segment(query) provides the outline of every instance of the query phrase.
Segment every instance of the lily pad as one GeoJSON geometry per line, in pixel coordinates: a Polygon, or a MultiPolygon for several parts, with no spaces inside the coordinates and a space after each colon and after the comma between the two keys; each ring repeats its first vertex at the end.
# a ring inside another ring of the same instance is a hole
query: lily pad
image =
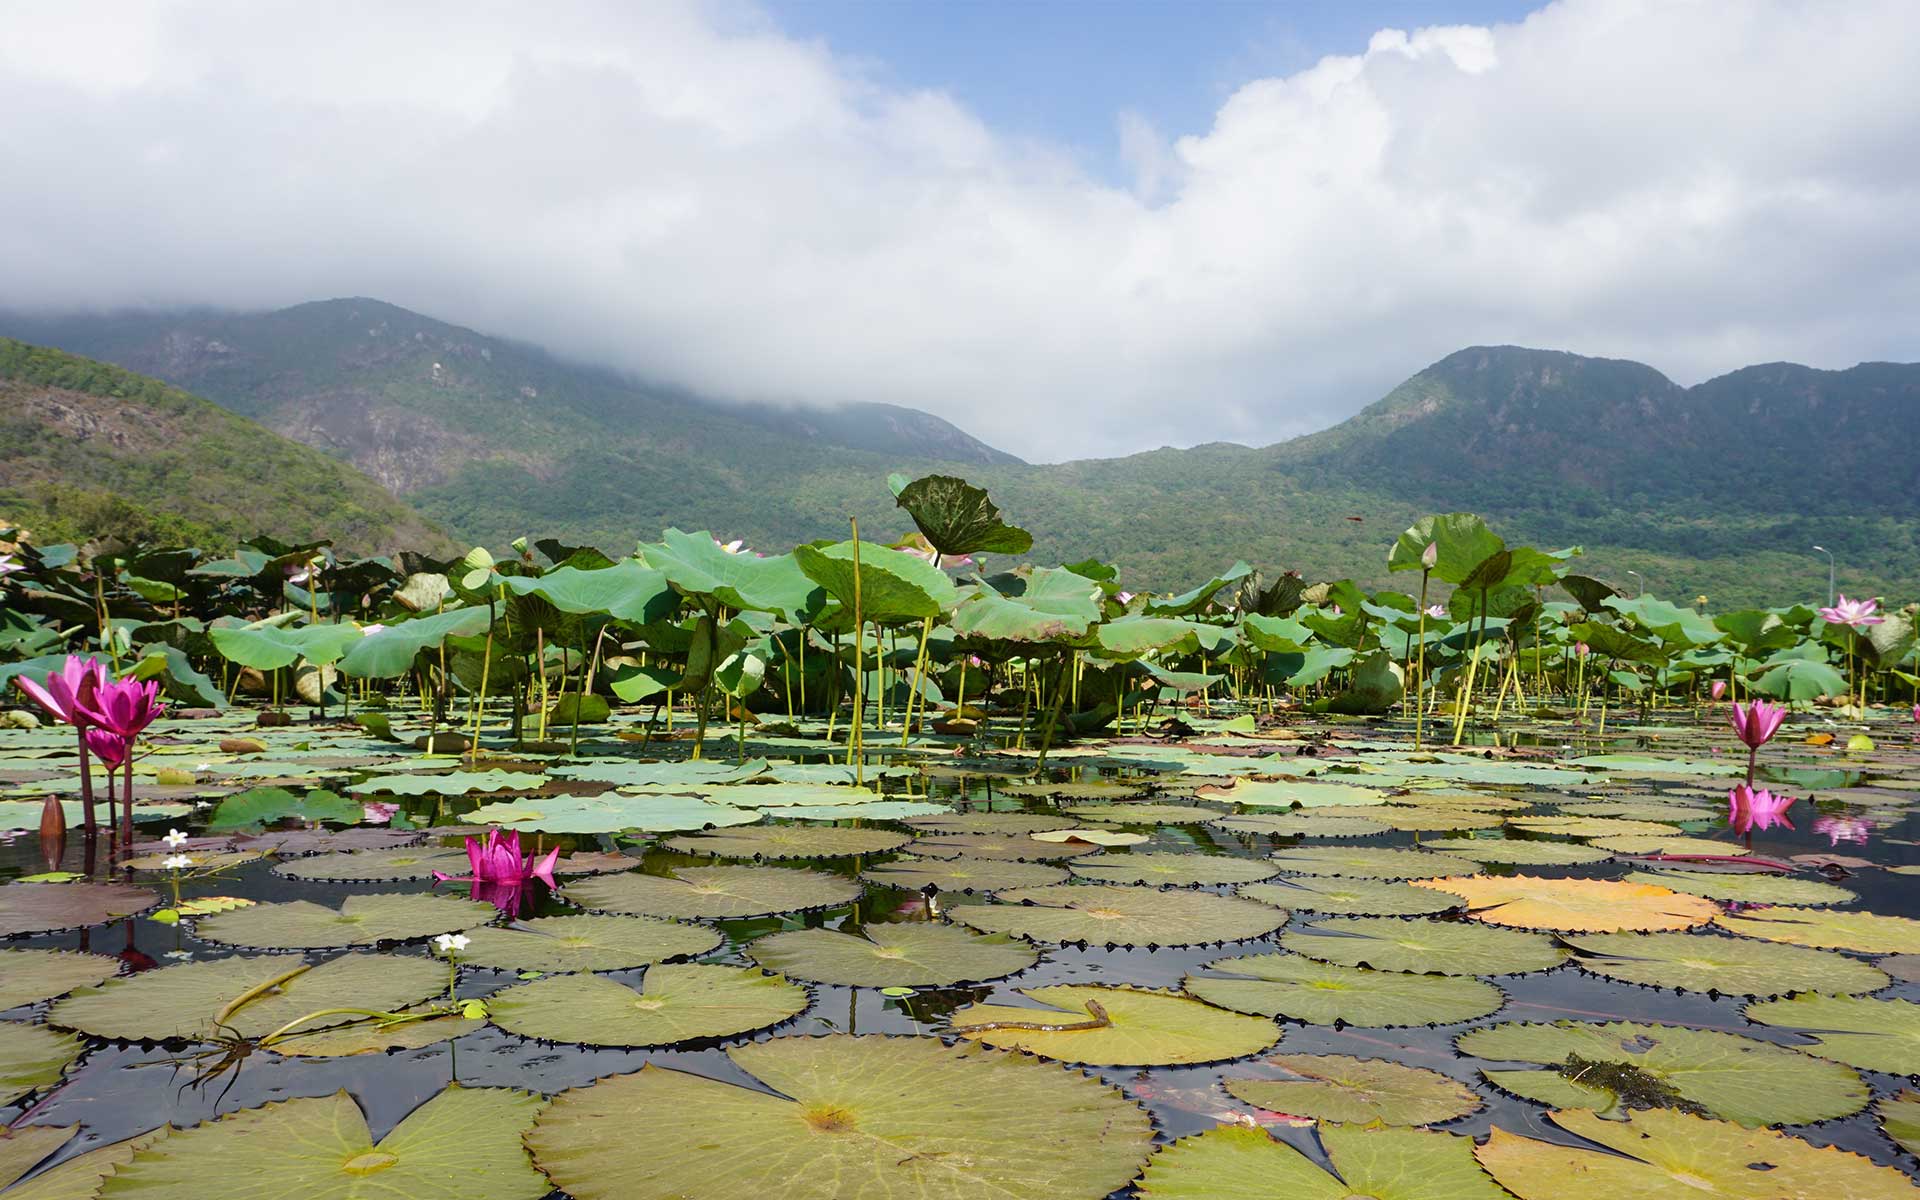
{"type": "Polygon", "coordinates": [[[1527,839],[1489,837],[1485,838],[1454,838],[1429,840],[1422,843],[1427,849],[1484,863],[1489,862],[1527,866],[1576,865],[1606,861],[1610,856],[1606,851],[1580,844],[1527,839]]]}
{"type": "Polygon", "coordinates": [[[758,969],[710,964],[667,964],[647,967],[639,990],[614,980],[591,974],[554,975],[502,990],[488,998],[488,1012],[494,1024],[510,1032],[541,1040],[607,1046],[662,1046],[681,1042],[729,1037],[779,1024],[805,1010],[809,1001],[806,989],[758,969]]]}
{"type": "Polygon", "coordinates": [[[1281,1069],[1289,1078],[1253,1078],[1229,1076],[1221,1081],[1226,1092],[1245,1102],[1270,1111],[1312,1117],[1320,1121],[1411,1126],[1441,1123],[1472,1113],[1483,1105],[1480,1096],[1466,1085],[1440,1073],[1387,1060],[1331,1055],[1282,1055],[1271,1057],[1261,1065],[1281,1069]]]}
{"type": "Polygon", "coordinates": [[[666,841],[669,847],[686,853],[738,858],[825,858],[884,853],[898,849],[911,841],[910,836],[886,830],[825,827],[798,827],[771,825],[755,825],[712,834],[676,837],[666,841]]]}
{"type": "Polygon", "coordinates": [[[968,834],[948,834],[916,840],[907,848],[912,854],[923,857],[950,858],[964,856],[979,859],[1049,862],[1100,852],[1098,847],[1084,843],[1046,841],[1030,835],[1005,836],[988,833],[968,834]]]}
{"type": "Polygon", "coordinates": [[[950,918],[985,932],[1009,933],[1045,942],[1082,942],[1094,945],[1173,946],[1244,940],[1264,936],[1285,924],[1288,913],[1253,901],[1185,891],[1167,891],[1140,886],[1068,884],[997,892],[999,904],[967,903],[947,910],[950,918]]]}
{"type": "Polygon", "coordinates": [[[1278,869],[1261,861],[1222,855],[1187,853],[1132,853],[1123,855],[1108,855],[1074,863],[1071,869],[1075,875],[1100,882],[1162,886],[1213,886],[1255,882],[1272,877],[1278,869]]]}
{"type": "Polygon", "coordinates": [[[1743,1015],[1762,1024],[1795,1029],[1812,1038],[1813,1044],[1801,1048],[1807,1053],[1862,1069],[1905,1075],[1920,1075],[1920,1003],[1901,999],[1884,999],[1822,994],[1802,995],[1747,1005],[1743,1015]]]}
{"type": "Polygon", "coordinates": [[[673,794],[638,795],[610,792],[596,796],[548,795],[483,805],[467,818],[473,822],[557,834],[583,834],[625,832],[673,832],[755,824],[763,819],[761,813],[724,804],[711,803],[699,797],[673,794]]]}
{"type": "Polygon", "coordinates": [[[724,939],[712,928],[640,916],[564,915],[516,921],[506,927],[488,926],[470,932],[469,945],[458,953],[461,964],[506,970],[556,973],[613,971],[639,967],[673,958],[699,956],[716,948],[724,939]]]}
{"type": "MultiPolygon", "coordinates": [[[[0,1187],[10,1200],[91,1200],[98,1195],[102,1182],[131,1159],[133,1154],[167,1135],[171,1130],[163,1127],[72,1156],[6,1191],[9,1175],[4,1151],[0,1151],[0,1187]]],[[[23,1142],[22,1150],[31,1155],[38,1147],[37,1134],[61,1134],[61,1141],[72,1130],[58,1127],[28,1126],[13,1131],[10,1137],[0,1140],[0,1146],[23,1142]]]]}
{"type": "Polygon", "coordinates": [[[1583,955],[1576,962],[1584,970],[1627,982],[1738,996],[1770,997],[1803,991],[1856,993],[1876,991],[1889,983],[1885,973],[1863,962],[1830,952],[1702,933],[1603,933],[1564,939],[1583,955]]]}
{"type": "Polygon", "coordinates": [[[135,915],[155,906],[159,895],[150,889],[127,885],[99,883],[31,884],[18,882],[0,886],[0,937],[56,931],[99,924],[123,916],[135,915]]]}
{"type": "Polygon", "coordinates": [[[593,877],[565,884],[559,895],[568,901],[593,911],[675,918],[736,918],[828,907],[853,901],[861,895],[860,885],[844,877],[815,871],[772,867],[720,866],[676,868],[671,875],[627,874],[593,877]]]}
{"type": "Polygon", "coordinates": [[[1043,864],[1012,861],[997,861],[968,858],[932,859],[904,856],[893,861],[877,865],[862,872],[861,879],[886,886],[915,890],[931,886],[945,892],[987,892],[1005,889],[1046,886],[1063,882],[1069,877],[1067,870],[1043,864]]]}
{"type": "Polygon", "coordinates": [[[1591,816],[1536,816],[1511,818],[1509,823],[1512,827],[1533,832],[1584,838],[1611,838],[1635,835],[1662,837],[1678,835],[1678,831],[1673,826],[1654,822],[1591,816]]]}
{"type": "Polygon", "coordinates": [[[406,941],[470,929],[490,922],[497,914],[492,905],[445,896],[410,893],[378,893],[347,897],[339,910],[306,900],[264,904],[202,918],[195,924],[195,935],[207,941],[258,949],[328,948],[371,945],[387,941],[406,941]]]}
{"type": "Polygon", "coordinates": [[[1920,954],[1920,920],[1868,913],[1781,906],[1766,909],[1721,914],[1715,922],[1733,933],[1765,940],[1815,948],[1847,950],[1876,954],[1920,954]]]}
{"type": "Polygon", "coordinates": [[[1280,850],[1268,856],[1281,870],[1289,873],[1388,880],[1404,880],[1452,874],[1471,874],[1476,865],[1468,860],[1419,850],[1356,846],[1335,846],[1280,850]]]}
{"type": "Polygon", "coordinates": [[[1238,1058],[1262,1051],[1280,1040],[1282,1030],[1270,1020],[1229,1011],[1176,993],[1130,987],[1055,985],[1018,991],[1043,1007],[975,1004],[952,1013],[949,1028],[959,1036],[1004,1049],[1016,1049],[1067,1062],[1104,1066],[1132,1066],[1190,1064],[1238,1058]],[[1080,1025],[1099,1020],[1092,1005],[1105,1011],[1107,1023],[1096,1028],[1051,1030],[985,1026],[1080,1025]]]}
{"type": "Polygon", "coordinates": [[[747,955],[762,966],[806,981],[856,987],[912,986],[937,987],[996,979],[1024,970],[1038,961],[1038,953],[1026,942],[1003,935],[982,935],[949,925],[925,923],[867,924],[857,933],[819,929],[788,930],[762,938],[745,947],[747,955]]]}
{"type": "Polygon", "coordinates": [[[1076,806],[1063,809],[1065,814],[1081,821],[1091,821],[1123,825],[1179,825],[1204,823],[1220,815],[1218,811],[1195,806],[1149,803],[1127,803],[1122,804],[1076,806]]]}
{"type": "Polygon", "coordinates": [[[274,873],[289,878],[320,882],[379,882],[431,878],[436,871],[451,875],[464,874],[471,865],[465,851],[440,848],[422,847],[335,853],[306,857],[278,864],[273,869],[274,873]]]}
{"type": "Polygon", "coordinates": [[[1720,911],[1711,901],[1652,884],[1573,878],[1550,879],[1523,875],[1509,876],[1470,875],[1412,881],[1411,885],[1465,897],[1470,918],[1491,924],[1530,929],[1590,932],[1672,930],[1689,928],[1711,921],[1720,911]]]}
{"type": "Polygon", "coordinates": [[[527,791],[541,788],[550,781],[541,773],[490,769],[477,772],[459,771],[437,774],[421,772],[379,776],[351,786],[348,790],[356,795],[388,794],[406,796],[436,796],[459,797],[480,793],[527,791]]]}
{"type": "Polygon", "coordinates": [[[1741,872],[1668,872],[1632,871],[1624,877],[1624,882],[1655,884],[1676,891],[1720,901],[1778,905],[1800,905],[1813,906],[1852,903],[1858,899],[1857,893],[1821,881],[1741,872]]]}
{"type": "Polygon", "coordinates": [[[9,1021],[0,1023],[0,1105],[10,1104],[21,1097],[58,1083],[69,1065],[87,1048],[84,1040],[43,1026],[9,1021]]]}
{"type": "Polygon", "coordinates": [[[1259,780],[1240,778],[1226,785],[1201,787],[1196,794],[1201,797],[1254,807],[1275,808],[1307,808],[1376,805],[1386,798],[1386,793],[1378,789],[1358,785],[1300,780],[1259,780]]]}
{"type": "Polygon", "coordinates": [[[1326,915],[1381,916],[1407,916],[1435,914],[1463,906],[1462,898],[1393,881],[1358,880],[1329,876],[1295,876],[1283,882],[1250,884],[1238,888],[1239,895],[1278,907],[1303,910],[1326,915]]]}
{"type": "MultiPolygon", "coordinates": [[[[0,1191],[4,1191],[15,1181],[69,1141],[79,1126],[24,1125],[10,1130],[8,1137],[0,1138],[0,1191]]],[[[28,1185],[21,1185],[23,1191],[28,1185]]]]}
{"type": "Polygon", "coordinates": [[[1750,853],[1748,848],[1739,843],[1669,833],[1658,835],[1645,835],[1635,834],[1591,839],[1591,845],[1617,855],[1701,855],[1744,856],[1750,853]]]}
{"type": "Polygon", "coordinates": [[[963,832],[1014,835],[1068,828],[1076,823],[1073,819],[1052,813],[971,811],[907,818],[903,823],[917,829],[954,833],[963,832]]]}
{"type": "MultiPolygon", "coordinates": [[[[442,1043],[487,1027],[485,1017],[469,1017],[455,1013],[390,1024],[369,1020],[356,1020],[340,1026],[318,1028],[276,1041],[269,1048],[274,1054],[302,1058],[347,1057],[418,1049],[442,1043]]],[[[431,1006],[414,1005],[394,1012],[409,1012],[431,1006]]]]}
{"type": "Polygon", "coordinates": [[[1284,948],[1319,960],[1350,966],[1369,966],[1378,970],[1455,975],[1492,975],[1525,973],[1550,969],[1561,964],[1569,953],[1541,934],[1420,918],[1337,918],[1320,921],[1282,935],[1284,948]]]}
{"type": "Polygon", "coordinates": [[[1332,1174],[1289,1145],[1256,1128],[1225,1126],[1187,1137],[1162,1148],[1147,1166],[1139,1191],[1144,1200],[1314,1200],[1506,1200],[1506,1194],[1474,1163],[1472,1138],[1436,1131],[1344,1126],[1324,1126],[1319,1133],[1332,1167],[1332,1174]]]}
{"type": "Polygon", "coordinates": [[[1276,814],[1257,813],[1216,818],[1209,824],[1237,833],[1283,837],[1334,837],[1365,836],[1386,831],[1387,826],[1379,821],[1332,812],[1304,812],[1276,814]]]}
{"type": "Polygon", "coordinates": [[[0,949],[0,1011],[61,996],[77,988],[97,984],[118,974],[120,961],[108,956],[62,950],[40,949],[0,949]]]}
{"type": "Polygon", "coordinates": [[[1874,1105],[1874,1112],[1887,1136],[1909,1154],[1920,1156],[1920,1093],[1904,1090],[1893,1095],[1883,1097],[1874,1105]]]}
{"type": "Polygon", "coordinates": [[[1329,964],[1289,953],[1270,953],[1216,960],[1205,968],[1245,977],[1230,979],[1188,975],[1182,985],[1189,994],[1236,1011],[1284,1017],[1313,1024],[1344,1024],[1373,1027],[1451,1024],[1490,1015],[1505,1004],[1501,990],[1476,978],[1418,975],[1329,964]]]}

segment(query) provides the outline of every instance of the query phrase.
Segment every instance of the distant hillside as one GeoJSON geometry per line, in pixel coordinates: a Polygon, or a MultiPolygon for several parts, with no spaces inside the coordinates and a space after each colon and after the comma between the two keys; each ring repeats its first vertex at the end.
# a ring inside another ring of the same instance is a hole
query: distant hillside
{"type": "Polygon", "coordinates": [[[0,337],[0,519],[27,527],[42,543],[103,533],[222,546],[262,532],[292,540],[330,537],[350,551],[443,550],[449,540],[378,485],[347,466],[195,396],[121,368],[0,337]]]}

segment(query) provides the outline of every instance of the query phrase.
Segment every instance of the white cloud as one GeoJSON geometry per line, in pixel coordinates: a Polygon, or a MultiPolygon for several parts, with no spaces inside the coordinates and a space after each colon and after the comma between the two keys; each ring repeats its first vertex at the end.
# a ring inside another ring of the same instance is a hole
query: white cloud
{"type": "Polygon", "coordinates": [[[0,305],[58,307],[193,303],[255,308],[360,293],[719,395],[794,401],[883,400],[925,407],[1018,454],[1045,460],[1223,438],[1263,442],[1330,423],[1432,359],[1467,343],[1514,342],[1643,359],[1686,381],[1753,361],[1914,358],[1911,315],[1920,305],[1920,88],[1907,57],[1920,40],[1920,7],[1907,0],[1564,0],[1515,25],[1378,32],[1363,52],[1239,87],[1207,130],[1169,141],[1142,115],[1114,115],[1134,187],[1088,178],[1071,152],[986,126],[947,94],[889,88],[821,42],[793,40],[744,3],[519,4],[50,3],[11,4],[0,46],[0,305]]]}

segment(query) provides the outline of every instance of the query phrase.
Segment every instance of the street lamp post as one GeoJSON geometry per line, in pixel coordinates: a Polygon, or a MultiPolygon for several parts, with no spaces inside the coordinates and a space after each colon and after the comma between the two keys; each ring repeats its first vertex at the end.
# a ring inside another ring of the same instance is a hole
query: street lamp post
{"type": "Polygon", "coordinates": [[[1832,607],[1835,597],[1835,575],[1834,558],[1833,553],[1822,546],[1814,545],[1811,550],[1825,554],[1829,560],[1829,578],[1828,605],[1832,607]]]}
{"type": "Polygon", "coordinates": [[[1639,572],[1633,570],[1629,570],[1625,573],[1635,578],[1637,583],[1636,598],[1643,594],[1644,590],[1644,579],[1639,572]]]}

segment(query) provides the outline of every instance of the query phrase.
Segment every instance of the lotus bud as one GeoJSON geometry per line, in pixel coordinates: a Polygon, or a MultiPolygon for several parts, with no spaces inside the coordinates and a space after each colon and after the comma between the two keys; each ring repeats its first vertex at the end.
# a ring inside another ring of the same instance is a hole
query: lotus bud
{"type": "Polygon", "coordinates": [[[1424,570],[1432,570],[1437,563],[1437,542],[1432,542],[1427,545],[1421,556],[1421,563],[1424,570]]]}
{"type": "Polygon", "coordinates": [[[43,803],[40,825],[40,847],[43,860],[49,872],[59,870],[65,852],[67,828],[63,805],[57,797],[48,794],[43,803]]]}

